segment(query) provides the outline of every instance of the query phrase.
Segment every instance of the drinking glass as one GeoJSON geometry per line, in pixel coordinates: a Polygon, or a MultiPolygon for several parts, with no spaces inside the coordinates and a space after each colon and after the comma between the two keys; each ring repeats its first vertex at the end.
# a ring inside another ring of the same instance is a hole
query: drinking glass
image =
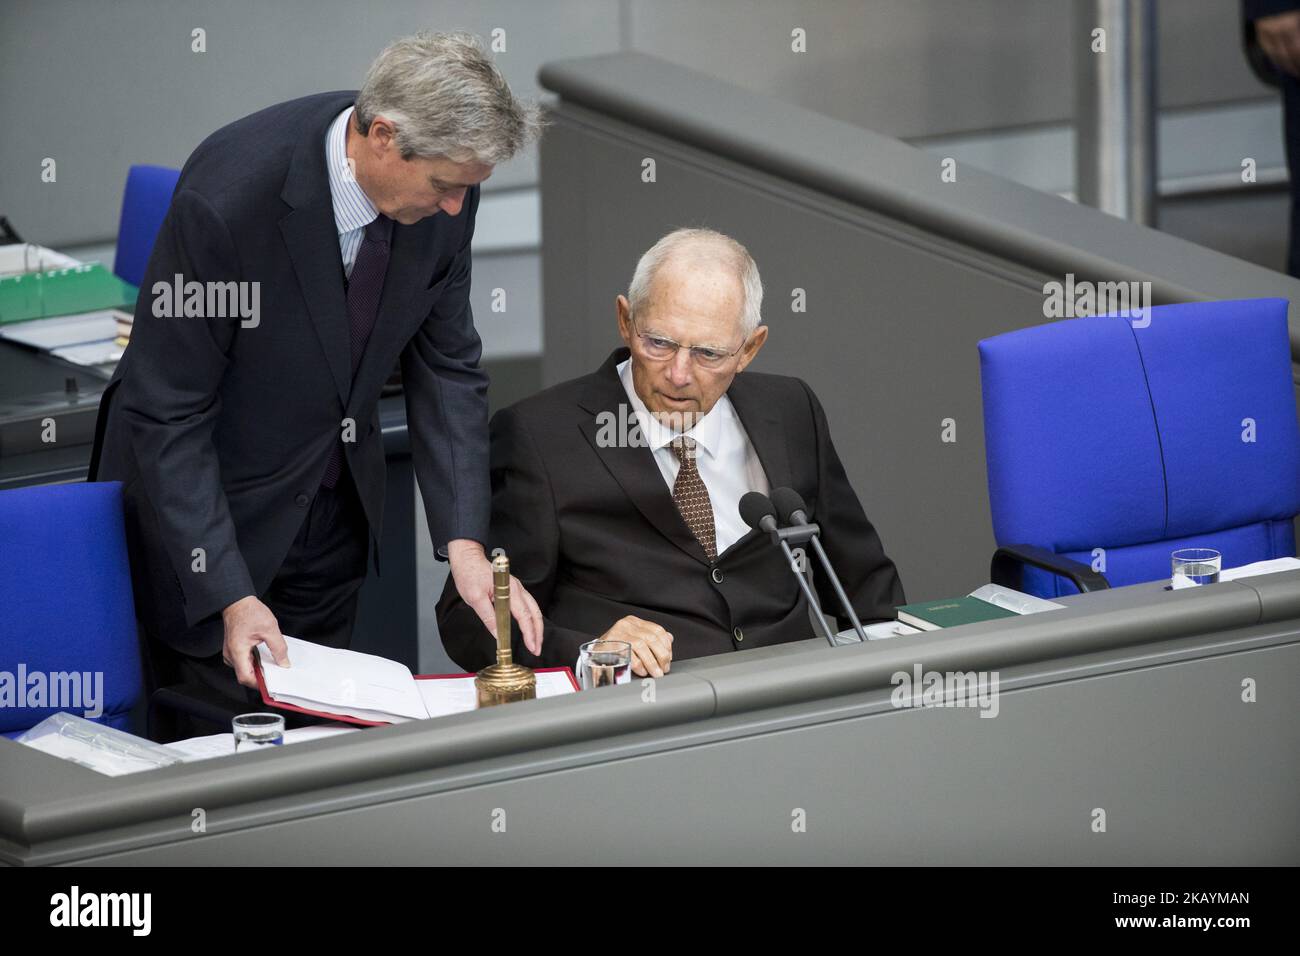
{"type": "Polygon", "coordinates": [[[261,749],[265,747],[282,745],[284,740],[285,724],[283,716],[270,713],[251,713],[237,716],[232,721],[235,749],[237,753],[261,749]]]}
{"type": "Polygon", "coordinates": [[[583,690],[631,682],[632,647],[628,642],[607,640],[595,640],[583,644],[580,649],[579,672],[579,683],[583,690]]]}
{"type": "Polygon", "coordinates": [[[1171,587],[1177,589],[1219,582],[1222,558],[1221,553],[1214,549],[1194,548],[1177,550],[1172,553],[1172,570],[1171,587]]]}

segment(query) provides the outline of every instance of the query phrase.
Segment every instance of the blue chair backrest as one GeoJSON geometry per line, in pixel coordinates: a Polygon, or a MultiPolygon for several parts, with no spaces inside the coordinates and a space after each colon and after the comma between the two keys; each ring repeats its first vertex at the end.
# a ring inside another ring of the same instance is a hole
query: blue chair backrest
{"type": "MultiPolygon", "coordinates": [[[[1185,547],[1210,547],[1222,552],[1224,568],[1295,554],[1293,518],[1300,510],[1300,434],[1292,376],[1286,300],[1258,299],[1151,307],[1148,319],[1097,317],[1069,319],[1001,335],[979,343],[990,503],[997,544],[1035,544],[1102,570],[1113,586],[1169,578],[1171,551],[1185,547]]],[[[1023,589],[1047,597],[1076,592],[1069,581],[1026,567],[1023,589]]]]}
{"type": "Polygon", "coordinates": [[[181,171],[174,169],[148,165],[135,165],[129,169],[122,205],[113,272],[119,277],[136,286],[140,286],[158,232],[168,210],[181,171]]]}
{"type": "Polygon", "coordinates": [[[62,709],[127,731],[131,709],[141,695],[141,662],[125,535],[120,482],[36,486],[0,492],[0,732],[12,737],[62,709]],[[87,713],[98,696],[99,717],[87,713]],[[75,682],[80,701],[71,699],[75,682]]]}

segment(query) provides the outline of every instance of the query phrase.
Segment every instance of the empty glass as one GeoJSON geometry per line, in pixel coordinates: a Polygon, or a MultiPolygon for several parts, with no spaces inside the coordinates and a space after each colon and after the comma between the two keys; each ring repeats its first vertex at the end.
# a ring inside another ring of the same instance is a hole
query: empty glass
{"type": "Polygon", "coordinates": [[[1219,581],[1222,559],[1221,553],[1214,549],[1195,548],[1177,550],[1172,553],[1172,572],[1171,587],[1177,589],[1215,583],[1219,581]]]}
{"type": "Polygon", "coordinates": [[[257,750],[265,747],[282,745],[284,740],[285,724],[283,716],[270,713],[250,713],[235,717],[232,722],[235,748],[236,753],[257,750]]]}

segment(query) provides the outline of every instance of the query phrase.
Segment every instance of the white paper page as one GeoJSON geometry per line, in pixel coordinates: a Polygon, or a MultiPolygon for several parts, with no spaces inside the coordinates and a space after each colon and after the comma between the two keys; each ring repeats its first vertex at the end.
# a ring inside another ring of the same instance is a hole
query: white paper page
{"type": "Polygon", "coordinates": [[[24,745],[53,756],[72,761],[104,774],[114,776],[156,769],[157,765],[147,760],[97,748],[86,741],[59,734],[47,734],[32,741],[23,741],[24,745]]]}
{"type": "Polygon", "coordinates": [[[1064,609],[1064,605],[998,585],[987,584],[971,592],[969,596],[1021,615],[1030,614],[1056,609],[1064,609]]]}
{"type": "MultiPolygon", "coordinates": [[[[868,625],[864,625],[863,629],[867,636],[868,640],[877,640],[913,634],[923,633],[921,630],[898,621],[886,621],[868,625]]],[[[856,631],[850,630],[843,633],[856,636],[856,631]]]]}
{"type": "MultiPolygon", "coordinates": [[[[227,756],[235,753],[233,732],[192,738],[163,745],[182,760],[187,762],[227,756]]],[[[284,737],[284,745],[307,742],[348,733],[360,731],[359,727],[339,725],[324,725],[286,730],[284,737]]]]}
{"type": "Polygon", "coordinates": [[[191,738],[162,745],[182,760],[188,762],[226,756],[235,753],[233,733],[225,733],[191,738]]]}
{"type": "Polygon", "coordinates": [[[343,734],[359,732],[366,728],[354,726],[337,724],[331,724],[290,729],[285,732],[285,744],[302,743],[337,736],[343,734]]]}
{"type": "Polygon", "coordinates": [[[8,324],[0,329],[0,335],[11,340],[48,350],[89,343],[110,342],[117,337],[117,322],[112,309],[94,312],[40,319],[8,324]]]}
{"type": "Polygon", "coordinates": [[[561,695],[568,693],[575,693],[576,691],[567,673],[563,671],[536,673],[537,685],[537,698],[541,698],[561,695]]]}
{"type": "MultiPolygon", "coordinates": [[[[462,677],[415,680],[430,718],[471,711],[477,708],[477,700],[474,675],[466,675],[462,677]]],[[[538,699],[575,692],[573,685],[565,671],[536,673],[538,699]]]]}
{"type": "Polygon", "coordinates": [[[1261,561],[1235,568],[1222,570],[1220,574],[1220,581],[1230,581],[1242,578],[1290,570],[1300,569],[1300,558],[1288,557],[1261,561]]]}
{"type": "Polygon", "coordinates": [[[285,635],[291,667],[277,666],[266,644],[257,645],[268,692],[272,699],[313,709],[370,719],[390,720],[421,719],[428,716],[417,683],[404,665],[384,658],[353,651],[326,647],[285,635]]]}
{"type": "Polygon", "coordinates": [[[462,678],[444,678],[419,680],[415,681],[429,717],[434,718],[475,710],[477,701],[474,675],[467,675],[462,678]]]}
{"type": "Polygon", "coordinates": [[[51,350],[51,354],[75,364],[86,366],[95,366],[120,361],[125,348],[111,341],[80,344],[51,350]]]}

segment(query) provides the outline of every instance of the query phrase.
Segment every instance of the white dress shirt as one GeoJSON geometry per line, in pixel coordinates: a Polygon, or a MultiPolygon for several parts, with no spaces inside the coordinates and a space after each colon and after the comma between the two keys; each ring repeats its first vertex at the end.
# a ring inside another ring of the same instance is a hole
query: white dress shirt
{"type": "MultiPolygon", "coordinates": [[[[750,531],[739,515],[738,505],[741,497],[750,491],[769,492],[770,488],[765,472],[732,404],[724,394],[709,412],[685,433],[696,441],[696,463],[700,476],[708,490],[714,516],[716,547],[719,555],[750,531]]],[[[629,359],[618,365],[617,370],[643,437],[652,451],[654,459],[671,494],[680,464],[671,447],[672,440],[679,434],[660,423],[649,411],[635,390],[629,359]]],[[[574,667],[581,683],[583,670],[583,655],[581,650],[574,667]]],[[[630,683],[632,676],[630,667],[618,683],[630,683]]]]}
{"type": "Polygon", "coordinates": [[[325,151],[334,216],[339,237],[341,255],[346,277],[350,275],[367,225],[378,217],[378,211],[356,181],[354,174],[347,161],[346,148],[347,125],[353,113],[353,107],[349,106],[334,120],[327,133],[325,151]]]}
{"type": "MultiPolygon", "coordinates": [[[[740,498],[751,490],[767,494],[770,489],[766,474],[732,404],[724,393],[709,412],[684,434],[695,439],[697,446],[696,462],[699,473],[708,491],[714,517],[717,553],[721,554],[751,530],[740,517],[738,507],[740,498]]],[[[619,365],[617,370],[642,433],[653,453],[655,461],[671,493],[680,464],[670,445],[678,433],[663,425],[649,411],[635,390],[629,358],[619,365]]]]}

